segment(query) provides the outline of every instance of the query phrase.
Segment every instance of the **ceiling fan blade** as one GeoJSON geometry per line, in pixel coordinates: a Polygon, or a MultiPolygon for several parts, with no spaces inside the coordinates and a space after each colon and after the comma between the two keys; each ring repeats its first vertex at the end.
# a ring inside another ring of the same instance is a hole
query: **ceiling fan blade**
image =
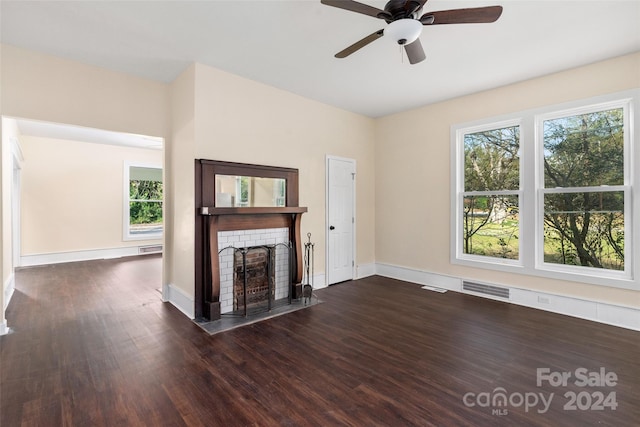
{"type": "Polygon", "coordinates": [[[334,55],[337,58],[344,58],[348,56],[367,45],[374,41],[383,36],[384,31],[385,30],[381,29],[367,36],[334,55]]]}
{"type": "Polygon", "coordinates": [[[501,15],[503,10],[502,6],[488,6],[490,7],[472,8],[438,11],[425,13],[419,20],[425,25],[453,24],[472,23],[488,23],[495,22],[501,15]]]}
{"type": "Polygon", "coordinates": [[[407,56],[409,60],[410,64],[416,64],[426,59],[425,53],[420,41],[420,37],[413,42],[409,44],[404,46],[407,56]]]}
{"type": "Polygon", "coordinates": [[[363,14],[381,19],[390,18],[389,14],[383,10],[364,4],[355,1],[349,0],[321,0],[321,3],[330,6],[354,12],[363,14]]]}
{"type": "Polygon", "coordinates": [[[404,8],[407,13],[413,13],[419,11],[424,5],[428,0],[408,0],[405,4],[404,8]]]}

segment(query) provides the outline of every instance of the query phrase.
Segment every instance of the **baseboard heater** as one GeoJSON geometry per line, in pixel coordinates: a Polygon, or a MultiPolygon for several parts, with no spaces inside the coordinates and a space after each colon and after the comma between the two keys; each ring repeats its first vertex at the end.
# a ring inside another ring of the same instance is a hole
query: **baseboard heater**
{"type": "Polygon", "coordinates": [[[491,285],[477,283],[475,282],[463,281],[462,287],[464,291],[468,291],[509,299],[510,295],[510,289],[491,285]]]}
{"type": "Polygon", "coordinates": [[[163,249],[163,245],[152,245],[148,246],[142,246],[138,247],[138,254],[145,254],[162,253],[163,249]]]}

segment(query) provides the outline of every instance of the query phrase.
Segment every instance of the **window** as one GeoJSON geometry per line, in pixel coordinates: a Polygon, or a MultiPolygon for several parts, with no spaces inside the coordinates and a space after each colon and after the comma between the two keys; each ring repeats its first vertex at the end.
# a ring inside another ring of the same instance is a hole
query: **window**
{"type": "Polygon", "coordinates": [[[468,125],[454,126],[452,132],[454,151],[452,209],[456,216],[452,228],[452,262],[479,267],[634,289],[638,286],[633,282],[634,260],[632,252],[640,243],[630,230],[640,228],[640,218],[632,213],[632,201],[640,198],[638,184],[634,186],[632,168],[638,161],[633,159],[631,125],[634,117],[631,105],[639,99],[638,90],[561,107],[550,107],[468,125]]]}
{"type": "Polygon", "coordinates": [[[156,239],[162,237],[163,227],[163,192],[162,169],[158,167],[125,164],[125,209],[124,222],[125,226],[124,239],[129,240],[156,239]]]}
{"type": "Polygon", "coordinates": [[[542,258],[544,264],[571,265],[625,271],[625,207],[628,203],[628,188],[625,184],[625,108],[621,106],[615,108],[597,107],[589,111],[560,116],[552,115],[540,118],[542,158],[544,181],[540,190],[543,210],[542,221],[542,258]]]}
{"type": "Polygon", "coordinates": [[[506,259],[519,259],[519,213],[520,169],[519,162],[520,126],[515,124],[501,127],[462,133],[462,140],[464,151],[464,174],[462,196],[462,252],[467,255],[492,257],[506,259]]]}

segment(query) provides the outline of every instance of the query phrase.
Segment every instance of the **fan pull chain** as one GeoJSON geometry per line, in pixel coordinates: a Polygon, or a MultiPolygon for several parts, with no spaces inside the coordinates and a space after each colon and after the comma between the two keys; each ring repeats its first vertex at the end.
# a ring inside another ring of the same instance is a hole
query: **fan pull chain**
{"type": "Polygon", "coordinates": [[[404,64],[404,59],[403,50],[404,50],[402,45],[398,45],[399,47],[399,51],[401,59],[401,63],[404,64]]]}

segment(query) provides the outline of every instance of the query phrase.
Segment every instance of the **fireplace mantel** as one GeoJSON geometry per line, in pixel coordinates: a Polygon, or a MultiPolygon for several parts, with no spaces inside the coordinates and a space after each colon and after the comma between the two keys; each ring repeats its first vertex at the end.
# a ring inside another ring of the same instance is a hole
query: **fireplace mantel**
{"type": "Polygon", "coordinates": [[[290,240],[293,242],[299,242],[299,226],[300,216],[308,210],[306,207],[248,207],[232,208],[200,207],[200,216],[209,217],[209,224],[214,226],[216,232],[221,231],[244,230],[270,228],[293,227],[294,234],[290,234],[290,240]]]}
{"type": "Polygon", "coordinates": [[[201,207],[200,214],[206,216],[229,215],[255,215],[278,214],[298,214],[307,212],[307,207],[241,207],[237,208],[227,207],[220,208],[212,207],[201,207]]]}
{"type": "Polygon", "coordinates": [[[220,317],[220,270],[218,252],[218,232],[223,231],[281,228],[289,228],[290,250],[293,256],[292,275],[293,281],[290,285],[290,291],[293,298],[299,298],[301,294],[302,268],[302,251],[300,227],[302,214],[308,211],[306,207],[256,208],[216,208],[204,207],[199,210],[201,215],[208,218],[206,230],[208,245],[207,255],[210,274],[208,297],[205,303],[209,319],[214,320],[220,317]]]}
{"type": "Polygon", "coordinates": [[[223,231],[250,230],[277,228],[288,228],[291,245],[289,249],[294,261],[290,267],[292,271],[291,296],[298,299],[301,295],[302,267],[301,218],[303,213],[307,212],[307,207],[298,207],[298,169],[268,166],[241,164],[200,159],[195,162],[196,211],[195,220],[195,280],[196,284],[195,299],[195,316],[214,320],[220,318],[220,275],[218,251],[218,232],[223,231]],[[286,207],[215,207],[215,180],[216,174],[280,178],[286,180],[286,207]]]}

